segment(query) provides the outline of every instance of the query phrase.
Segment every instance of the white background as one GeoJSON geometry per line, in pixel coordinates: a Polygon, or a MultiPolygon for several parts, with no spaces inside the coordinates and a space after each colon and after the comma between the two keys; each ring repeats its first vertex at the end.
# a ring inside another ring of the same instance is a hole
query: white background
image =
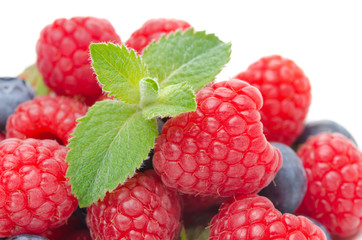
{"type": "Polygon", "coordinates": [[[248,65],[264,56],[279,54],[296,62],[304,71],[311,81],[312,89],[312,103],[307,120],[330,119],[336,121],[345,126],[352,134],[360,145],[362,145],[362,118],[360,113],[362,100],[362,2],[354,1],[232,1],[203,1],[199,0],[165,1],[121,1],[93,0],[83,1],[74,0],[50,1],[7,1],[0,2],[0,76],[13,76],[19,74],[26,67],[36,61],[35,46],[41,29],[58,18],[80,16],[91,16],[109,19],[124,43],[134,30],[138,29],[149,18],[177,18],[187,21],[197,30],[205,30],[209,33],[215,33],[221,40],[232,43],[232,51],[231,60],[218,76],[218,80],[226,80],[246,69],[248,65]]]}

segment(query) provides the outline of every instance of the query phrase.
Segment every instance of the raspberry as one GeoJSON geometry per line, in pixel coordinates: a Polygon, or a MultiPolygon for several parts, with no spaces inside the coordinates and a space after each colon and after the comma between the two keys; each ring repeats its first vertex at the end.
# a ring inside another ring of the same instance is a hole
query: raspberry
{"type": "Polygon", "coordinates": [[[301,68],[296,65],[293,61],[277,55],[265,57],[250,65],[246,71],[237,75],[236,78],[246,81],[260,90],[264,100],[264,104],[261,110],[261,120],[264,126],[264,131],[266,138],[270,141],[282,142],[287,145],[291,145],[294,141],[301,133],[304,127],[304,123],[311,101],[311,88],[309,80],[305,75],[301,68]]]}
{"type": "Polygon", "coordinates": [[[2,133],[0,133],[0,142],[6,138],[4,134],[2,133]]]}
{"type": "Polygon", "coordinates": [[[4,131],[9,116],[14,113],[15,109],[22,103],[29,100],[33,99],[35,95],[33,89],[20,78],[6,77],[0,77],[0,132],[4,131]]]}
{"type": "Polygon", "coordinates": [[[268,240],[277,239],[304,239],[325,240],[326,238],[322,230],[311,221],[305,217],[301,216],[296,216],[292,214],[286,213],[283,215],[279,212],[267,198],[259,196],[249,196],[247,197],[239,196],[234,199],[231,199],[222,204],[217,215],[215,215],[211,221],[209,239],[212,240],[221,240],[228,239],[232,240],[241,239],[247,239],[251,240],[262,239],[268,240]]]}
{"type": "Polygon", "coordinates": [[[49,139],[53,139],[64,145],[66,145],[71,134],[76,126],[76,120],[87,113],[87,106],[77,101],[77,100],[62,96],[58,96],[54,97],[50,96],[38,96],[32,100],[25,102],[18,107],[14,114],[9,117],[6,128],[7,133],[7,138],[18,138],[22,139],[26,138],[49,139]]]}
{"type": "Polygon", "coordinates": [[[104,42],[111,41],[115,43],[120,43],[121,41],[110,22],[104,19],[100,19],[92,17],[76,17],[69,19],[62,18],[55,20],[52,24],[48,25],[42,30],[36,47],[37,57],[37,66],[44,79],[44,83],[56,93],[60,95],[76,96],[91,105],[102,93],[101,87],[99,85],[96,76],[91,68],[89,57],[89,44],[92,42],[104,42]]]}
{"type": "Polygon", "coordinates": [[[308,184],[307,191],[302,203],[297,212],[315,219],[325,226],[332,235],[347,236],[355,234],[362,225],[362,154],[349,139],[337,133],[321,133],[308,139],[306,143],[299,148],[298,153],[303,163],[306,172],[308,184]]]}
{"type": "Polygon", "coordinates": [[[152,170],[148,170],[142,173],[137,173],[131,178],[125,181],[123,185],[119,185],[114,191],[106,194],[105,198],[101,201],[88,207],[88,213],[86,219],[93,239],[110,239],[115,240],[126,239],[139,240],[137,239],[154,240],[172,240],[177,238],[180,227],[180,217],[181,213],[180,200],[177,192],[166,188],[162,183],[156,173],[152,170]]]}
{"type": "Polygon", "coordinates": [[[228,81],[221,82],[205,87],[198,92],[196,97],[197,107],[195,112],[183,113],[167,121],[155,143],[155,151],[153,159],[153,167],[161,177],[165,185],[177,189],[181,192],[188,194],[212,195],[226,197],[236,194],[244,194],[257,192],[268,184],[275,176],[281,165],[282,160],[280,152],[266,141],[263,131],[259,110],[262,105],[262,98],[258,89],[241,80],[233,79],[228,81]]]}
{"type": "Polygon", "coordinates": [[[76,198],[72,195],[70,185],[65,177],[67,166],[65,159],[68,150],[53,140],[21,139],[10,138],[0,142],[0,208],[0,237],[11,236],[26,233],[30,233],[39,234],[51,228],[57,227],[65,223],[77,207],[78,203],[76,198]]]}
{"type": "Polygon", "coordinates": [[[142,53],[143,49],[147,47],[153,40],[159,40],[162,35],[178,30],[184,30],[191,27],[190,24],[184,21],[175,19],[166,19],[160,18],[162,19],[151,19],[145,22],[139,29],[132,33],[131,37],[127,40],[126,45],[127,47],[132,48],[138,53],[142,53]]]}

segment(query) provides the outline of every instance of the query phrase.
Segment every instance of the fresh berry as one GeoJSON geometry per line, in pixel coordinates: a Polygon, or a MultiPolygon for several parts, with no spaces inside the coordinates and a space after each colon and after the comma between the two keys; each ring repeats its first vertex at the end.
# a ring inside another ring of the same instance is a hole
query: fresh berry
{"type": "Polygon", "coordinates": [[[35,95],[33,89],[20,78],[6,77],[1,77],[0,80],[0,132],[3,132],[5,129],[6,123],[10,115],[13,114],[18,105],[26,101],[33,99],[35,95]]]}
{"type": "Polygon", "coordinates": [[[60,145],[54,140],[21,139],[9,138],[0,142],[0,218],[0,237],[12,236],[20,234],[30,233],[39,234],[51,228],[58,227],[66,222],[78,205],[78,200],[71,194],[71,188],[65,175],[68,167],[65,158],[68,151],[65,147],[60,145]]]}
{"type": "Polygon", "coordinates": [[[278,210],[283,213],[292,213],[295,211],[302,201],[307,189],[307,180],[305,171],[301,160],[293,149],[283,143],[271,142],[274,147],[278,148],[282,155],[283,160],[282,165],[280,169],[277,173],[273,181],[266,187],[259,192],[259,195],[264,196],[270,199],[278,210]]]}
{"type": "Polygon", "coordinates": [[[226,197],[236,194],[245,194],[257,192],[269,184],[280,167],[282,161],[280,152],[266,141],[263,131],[259,110],[262,105],[262,98],[258,89],[241,80],[231,79],[232,80],[216,83],[208,86],[199,91],[196,96],[197,108],[195,112],[183,113],[167,121],[155,143],[155,153],[153,159],[153,167],[161,177],[165,185],[175,188],[184,193],[191,194],[212,195],[226,197]]]}
{"type": "Polygon", "coordinates": [[[250,65],[246,71],[237,75],[236,78],[246,81],[260,90],[264,100],[263,106],[261,110],[261,117],[264,128],[265,137],[270,141],[282,142],[287,145],[291,145],[303,130],[305,118],[306,118],[311,101],[311,88],[309,80],[306,76],[301,68],[296,65],[293,61],[277,55],[265,57],[250,65]]]}
{"type": "Polygon", "coordinates": [[[48,239],[38,235],[28,234],[22,234],[20,235],[15,236],[8,238],[6,239],[8,240],[48,240],[48,239]]]}
{"type": "Polygon", "coordinates": [[[290,239],[288,240],[297,239],[304,240],[308,239],[321,240],[326,240],[325,236],[322,230],[311,221],[303,216],[296,216],[287,212],[283,215],[275,208],[270,200],[261,196],[249,196],[247,197],[239,196],[234,199],[231,199],[222,204],[217,215],[212,218],[210,225],[210,231],[209,240],[223,240],[228,239],[233,240],[246,239],[251,240],[268,239],[273,240],[290,239]]]}
{"type": "Polygon", "coordinates": [[[0,142],[6,138],[5,134],[1,133],[0,134],[0,142]]]}
{"type": "Polygon", "coordinates": [[[109,42],[120,43],[121,41],[110,22],[106,20],[92,17],[75,17],[70,19],[63,18],[55,20],[52,24],[48,25],[42,30],[36,47],[37,57],[37,66],[44,79],[45,84],[56,93],[60,95],[75,96],[89,104],[91,104],[102,95],[102,91],[94,74],[90,64],[89,51],[89,44],[99,42],[109,42]]]}
{"type": "Polygon", "coordinates": [[[306,172],[308,184],[306,194],[297,212],[315,219],[325,226],[332,235],[347,236],[355,234],[362,227],[362,154],[350,140],[337,133],[321,133],[308,139],[306,143],[299,148],[298,153],[303,163],[306,172]]]}
{"type": "Polygon", "coordinates": [[[164,240],[174,240],[178,235],[181,224],[180,225],[181,208],[177,192],[169,189],[164,186],[157,175],[153,170],[149,170],[142,173],[137,173],[131,178],[127,180],[110,193],[108,192],[103,200],[88,207],[88,213],[86,219],[93,239],[110,239],[114,240],[127,239],[164,240]]]}
{"type": "Polygon", "coordinates": [[[318,120],[314,121],[311,121],[305,124],[305,125],[304,129],[302,133],[296,140],[294,144],[296,146],[298,146],[306,142],[309,137],[314,136],[320,133],[325,132],[335,133],[339,133],[343,135],[347,138],[350,139],[357,147],[357,143],[356,141],[350,132],[344,127],[340,124],[334,121],[330,120],[318,120]]]}
{"type": "Polygon", "coordinates": [[[17,111],[9,117],[6,128],[6,134],[7,138],[18,138],[23,139],[27,138],[48,139],[53,139],[64,145],[66,145],[70,136],[77,124],[76,120],[86,114],[87,110],[87,106],[74,99],[62,96],[55,96],[55,97],[47,95],[48,96],[39,96],[18,106],[17,111]]]}
{"type": "Polygon", "coordinates": [[[168,34],[175,31],[180,30],[184,30],[190,28],[190,24],[184,21],[176,19],[166,19],[163,18],[159,19],[151,19],[145,22],[139,29],[132,33],[131,37],[126,41],[126,46],[133,49],[138,53],[142,53],[143,49],[147,47],[152,41],[156,41],[160,39],[162,35],[168,34]]]}

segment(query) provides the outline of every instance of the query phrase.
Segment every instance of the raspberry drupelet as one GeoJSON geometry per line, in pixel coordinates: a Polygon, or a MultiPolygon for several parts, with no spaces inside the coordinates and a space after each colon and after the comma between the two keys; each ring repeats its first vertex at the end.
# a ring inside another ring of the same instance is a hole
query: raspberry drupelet
{"type": "Polygon", "coordinates": [[[167,121],[155,143],[155,151],[153,159],[153,167],[166,185],[187,194],[209,195],[226,197],[238,194],[256,193],[271,182],[280,167],[282,161],[280,152],[268,143],[264,135],[259,110],[262,105],[262,98],[258,89],[241,80],[234,79],[217,83],[205,87],[198,92],[196,97],[197,107],[195,112],[183,113],[167,121]]]}

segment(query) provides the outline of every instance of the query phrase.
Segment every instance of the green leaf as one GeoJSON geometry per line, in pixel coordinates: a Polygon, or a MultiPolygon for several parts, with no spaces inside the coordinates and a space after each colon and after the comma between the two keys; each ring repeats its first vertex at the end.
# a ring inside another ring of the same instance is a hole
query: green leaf
{"type": "Polygon", "coordinates": [[[174,116],[183,112],[195,111],[197,105],[195,99],[195,94],[190,85],[186,83],[181,83],[167,86],[160,90],[159,95],[155,102],[143,108],[143,115],[146,119],[150,119],[157,116],[162,117],[170,116],[174,116]]]}
{"type": "Polygon", "coordinates": [[[108,91],[111,95],[128,103],[134,104],[139,103],[139,81],[148,76],[147,66],[143,63],[141,58],[132,49],[130,52],[125,46],[121,46],[110,43],[106,44],[102,43],[94,43],[90,45],[90,52],[92,61],[92,65],[97,75],[98,80],[103,86],[103,90],[108,91]]]}
{"type": "Polygon", "coordinates": [[[143,118],[142,113],[137,106],[118,101],[104,100],[97,103],[88,109],[88,113],[82,118],[77,126],[68,146],[70,149],[66,159],[69,164],[67,175],[70,179],[73,193],[78,198],[80,207],[90,206],[89,205],[104,197],[107,191],[111,191],[126,180],[128,176],[132,175],[136,169],[147,156],[150,149],[154,146],[154,141],[158,134],[156,120],[147,120],[143,118]]]}
{"type": "Polygon", "coordinates": [[[153,79],[149,78],[144,78],[146,79],[141,79],[139,84],[140,86],[140,103],[141,107],[147,106],[149,104],[153,102],[157,99],[158,96],[159,86],[157,81],[153,79]]]}
{"type": "Polygon", "coordinates": [[[230,60],[231,48],[231,44],[222,42],[215,35],[202,32],[195,32],[192,28],[183,33],[179,31],[174,34],[171,34],[167,37],[163,36],[158,42],[151,43],[142,55],[143,61],[147,64],[150,76],[158,79],[161,88],[174,84],[186,82],[196,91],[203,87],[206,84],[214,80],[216,75],[220,72],[225,64],[230,60]]]}

